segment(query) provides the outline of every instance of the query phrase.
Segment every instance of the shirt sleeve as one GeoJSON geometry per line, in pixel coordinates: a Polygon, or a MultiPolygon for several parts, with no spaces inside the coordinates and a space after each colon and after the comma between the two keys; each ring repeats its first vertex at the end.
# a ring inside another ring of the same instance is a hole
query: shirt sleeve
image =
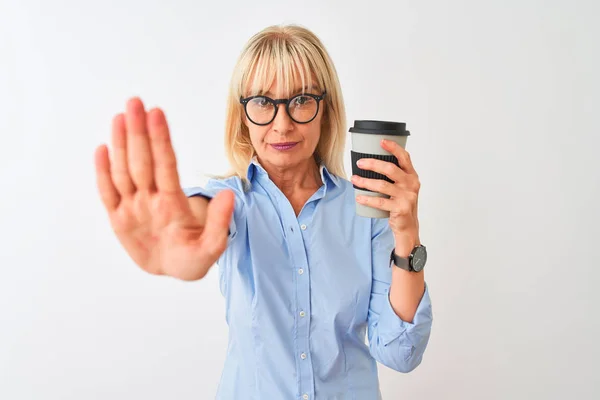
{"type": "Polygon", "coordinates": [[[391,285],[392,271],[390,267],[390,254],[395,244],[392,232],[387,219],[373,219],[372,224],[372,283],[368,315],[368,334],[370,353],[380,363],[399,372],[409,372],[413,370],[420,364],[429,340],[432,323],[432,309],[427,284],[412,323],[404,321],[395,313],[390,302],[389,295],[391,285]]]}

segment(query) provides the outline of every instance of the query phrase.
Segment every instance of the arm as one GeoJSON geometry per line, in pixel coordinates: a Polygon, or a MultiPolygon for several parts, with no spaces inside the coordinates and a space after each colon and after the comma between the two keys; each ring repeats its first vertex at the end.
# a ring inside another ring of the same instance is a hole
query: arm
{"type": "MultiPolygon", "coordinates": [[[[429,340],[432,322],[432,309],[427,285],[423,282],[421,289],[422,294],[416,303],[416,310],[409,311],[405,321],[400,317],[402,308],[412,308],[409,301],[413,294],[404,291],[413,291],[414,283],[394,270],[395,266],[390,267],[389,258],[390,253],[395,244],[392,232],[386,220],[374,220],[372,232],[372,282],[371,295],[368,316],[368,334],[370,353],[377,361],[390,368],[400,372],[409,372],[413,370],[421,363],[423,355],[429,340]],[[394,308],[400,309],[397,314],[394,308]]],[[[420,277],[411,277],[418,281],[420,277]]]]}
{"type": "MultiPolygon", "coordinates": [[[[392,280],[389,297],[392,307],[397,315],[403,320],[412,323],[419,304],[424,294],[425,289],[424,270],[417,272],[413,272],[392,266],[392,280]]],[[[414,247],[420,244],[419,239],[409,238],[395,238],[395,253],[400,257],[408,258],[414,247]]]]}

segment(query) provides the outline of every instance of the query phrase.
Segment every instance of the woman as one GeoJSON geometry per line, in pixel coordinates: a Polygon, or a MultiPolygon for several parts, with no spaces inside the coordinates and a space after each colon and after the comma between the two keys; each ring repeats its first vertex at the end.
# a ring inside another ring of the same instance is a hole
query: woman
{"type": "Polygon", "coordinates": [[[139,98],[129,100],[125,113],[114,117],[112,139],[114,154],[110,162],[106,145],[98,147],[96,154],[97,185],[114,231],[131,258],[145,271],[191,281],[203,278],[214,263],[219,265],[220,289],[226,300],[226,317],[229,327],[229,345],[217,397],[221,399],[380,399],[376,361],[398,371],[409,372],[420,363],[429,338],[432,318],[431,306],[422,271],[406,270],[389,263],[392,250],[405,261],[420,245],[417,214],[418,178],[407,152],[391,142],[381,145],[398,157],[400,166],[368,158],[360,167],[387,175],[394,183],[353,177],[352,183],[345,179],[343,160],[346,133],[344,105],[336,71],[326,50],[314,34],[299,26],[268,27],[250,39],[239,59],[230,86],[225,141],[232,172],[224,177],[211,178],[206,186],[181,189],[167,123],[160,108],[146,112],[139,98]],[[390,199],[357,199],[368,205],[390,211],[390,219],[373,219],[356,216],[353,185],[389,194],[390,199]]]}

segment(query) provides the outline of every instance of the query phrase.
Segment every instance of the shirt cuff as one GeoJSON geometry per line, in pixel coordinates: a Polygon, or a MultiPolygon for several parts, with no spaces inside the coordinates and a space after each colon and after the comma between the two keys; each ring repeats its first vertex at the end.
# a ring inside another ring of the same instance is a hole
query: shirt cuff
{"type": "Polygon", "coordinates": [[[432,322],[432,311],[428,288],[427,284],[425,284],[425,290],[418,306],[412,323],[402,320],[393,309],[389,296],[389,289],[386,303],[379,318],[379,332],[380,338],[385,346],[397,339],[403,341],[407,340],[409,345],[417,347],[424,337],[428,335],[430,331],[432,322]]]}

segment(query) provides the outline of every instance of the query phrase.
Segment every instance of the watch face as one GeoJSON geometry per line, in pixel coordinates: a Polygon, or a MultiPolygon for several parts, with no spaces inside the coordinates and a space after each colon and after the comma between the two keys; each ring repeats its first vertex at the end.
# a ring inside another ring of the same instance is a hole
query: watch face
{"type": "Polygon", "coordinates": [[[416,249],[414,254],[412,258],[412,268],[417,272],[422,271],[426,263],[427,257],[427,253],[425,247],[420,247],[416,249]]]}

